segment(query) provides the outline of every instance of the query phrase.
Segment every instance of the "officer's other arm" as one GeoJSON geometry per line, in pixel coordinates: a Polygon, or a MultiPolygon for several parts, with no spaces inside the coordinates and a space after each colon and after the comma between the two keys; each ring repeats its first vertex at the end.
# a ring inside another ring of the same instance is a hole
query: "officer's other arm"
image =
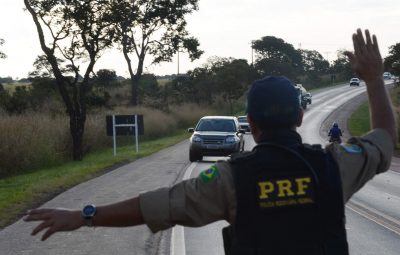
{"type": "Polygon", "coordinates": [[[202,172],[199,177],[180,182],[171,187],[167,187],[140,194],[140,205],[143,217],[145,222],[152,232],[156,232],[162,230],[178,225],[189,226],[193,227],[198,226],[203,226],[212,222],[225,219],[229,222],[234,222],[236,211],[236,199],[232,171],[227,162],[221,162],[213,166],[209,169],[202,172]]]}
{"type": "MultiPolygon", "coordinates": [[[[80,210],[58,209],[35,209],[27,211],[27,215],[24,218],[25,221],[42,221],[30,234],[35,235],[41,231],[47,229],[42,236],[41,240],[44,241],[53,234],[57,232],[75,230],[85,225],[85,223],[80,210]]],[[[139,198],[136,197],[131,199],[108,205],[96,207],[96,215],[93,217],[92,226],[101,226],[118,227],[139,225],[144,223],[140,208],[139,198]]]]}
{"type": "Polygon", "coordinates": [[[365,30],[365,41],[362,32],[359,28],[353,36],[354,53],[346,52],[346,54],[349,58],[354,72],[358,74],[360,78],[364,80],[366,84],[370,108],[371,125],[372,129],[380,128],[386,130],[391,136],[394,146],[396,143],[397,139],[394,114],[392,109],[390,99],[384,86],[383,73],[383,65],[381,56],[379,50],[376,36],[372,35],[372,40],[368,30],[365,30]]]}

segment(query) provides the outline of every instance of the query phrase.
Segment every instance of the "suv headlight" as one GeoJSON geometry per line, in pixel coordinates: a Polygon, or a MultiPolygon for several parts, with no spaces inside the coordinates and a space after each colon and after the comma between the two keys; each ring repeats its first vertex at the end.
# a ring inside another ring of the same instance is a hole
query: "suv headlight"
{"type": "Polygon", "coordinates": [[[235,143],[236,141],[235,137],[231,136],[230,136],[225,139],[226,143],[235,143]]]}
{"type": "Polygon", "coordinates": [[[193,136],[192,141],[196,143],[201,143],[202,141],[201,137],[197,136],[193,136]]]}

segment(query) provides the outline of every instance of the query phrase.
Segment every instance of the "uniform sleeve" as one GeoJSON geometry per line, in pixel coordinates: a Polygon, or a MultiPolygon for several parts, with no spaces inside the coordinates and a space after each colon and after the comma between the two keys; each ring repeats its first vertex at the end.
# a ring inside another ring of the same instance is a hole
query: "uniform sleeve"
{"type": "Polygon", "coordinates": [[[351,137],[346,144],[331,144],[327,146],[327,151],[331,153],[338,165],[342,181],[344,201],[347,202],[353,194],[363,187],[366,182],[373,178],[376,174],[381,173],[389,169],[393,152],[393,145],[392,140],[388,132],[383,129],[374,129],[365,135],[360,137],[351,137]]]}
{"type": "Polygon", "coordinates": [[[153,233],[162,230],[172,227],[177,224],[185,226],[203,226],[212,222],[224,219],[230,222],[234,219],[236,211],[236,202],[232,172],[227,162],[221,162],[202,172],[199,177],[183,181],[171,187],[167,187],[144,193],[139,196],[141,211],[145,222],[153,233]]]}

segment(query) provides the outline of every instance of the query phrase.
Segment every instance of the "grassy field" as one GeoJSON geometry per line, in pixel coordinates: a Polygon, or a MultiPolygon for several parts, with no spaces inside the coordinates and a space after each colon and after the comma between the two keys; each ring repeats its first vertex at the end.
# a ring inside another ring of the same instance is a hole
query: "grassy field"
{"type": "MultiPolygon", "coordinates": [[[[355,136],[360,135],[367,132],[370,128],[370,122],[369,109],[368,102],[364,102],[356,111],[355,110],[348,121],[348,125],[350,133],[355,136]]],[[[400,115],[400,87],[395,87],[389,91],[395,113],[397,119],[397,123],[399,123],[400,115]]],[[[398,125],[398,134],[400,134],[400,129],[398,125]]]]}
{"type": "Polygon", "coordinates": [[[357,136],[367,133],[370,129],[370,125],[369,110],[368,102],[364,102],[356,111],[355,110],[348,121],[348,126],[349,130],[352,135],[357,136]]]}
{"type": "Polygon", "coordinates": [[[39,205],[60,193],[80,183],[100,175],[122,164],[127,163],[146,156],[177,143],[189,137],[189,133],[182,130],[173,135],[168,137],[145,142],[139,144],[140,150],[138,154],[135,153],[133,146],[126,146],[118,149],[116,158],[113,155],[112,148],[91,153],[85,157],[82,161],[76,162],[70,162],[59,166],[37,170],[31,173],[0,179],[0,229],[11,223],[23,215],[26,210],[39,205]]]}

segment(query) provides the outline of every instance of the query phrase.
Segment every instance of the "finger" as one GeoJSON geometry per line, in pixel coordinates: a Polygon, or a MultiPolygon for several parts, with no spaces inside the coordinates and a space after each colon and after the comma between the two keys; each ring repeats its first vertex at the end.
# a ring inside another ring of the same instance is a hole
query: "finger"
{"type": "Polygon", "coordinates": [[[354,62],[355,60],[355,56],[352,52],[346,51],[342,53],[349,58],[350,62],[354,62]]]}
{"type": "Polygon", "coordinates": [[[373,45],[374,49],[379,53],[377,54],[381,54],[379,52],[379,48],[377,39],[376,35],[373,35],[372,37],[373,43],[373,45]]]}
{"type": "Polygon", "coordinates": [[[361,30],[362,29],[357,29],[357,36],[360,43],[360,44],[365,45],[365,42],[363,34],[361,30]]]}
{"type": "Polygon", "coordinates": [[[353,34],[352,39],[353,40],[354,54],[357,56],[361,54],[359,46],[359,43],[357,38],[357,34],[353,34]]]}
{"type": "Polygon", "coordinates": [[[48,221],[45,221],[43,222],[36,227],[31,233],[31,235],[35,235],[42,230],[51,226],[52,226],[52,222],[48,221]]]}
{"type": "Polygon", "coordinates": [[[56,232],[58,232],[53,228],[49,228],[43,235],[41,239],[41,241],[44,241],[48,238],[53,234],[56,232]]]}
{"type": "Polygon", "coordinates": [[[364,53],[366,49],[366,45],[365,42],[361,29],[357,29],[357,36],[356,36],[360,53],[364,53]]]}
{"type": "Polygon", "coordinates": [[[372,42],[369,30],[367,28],[365,31],[366,42],[367,48],[372,48],[372,42]]]}
{"type": "Polygon", "coordinates": [[[28,215],[40,214],[44,213],[48,213],[54,210],[52,209],[31,209],[33,210],[29,210],[25,213],[28,215]]]}
{"type": "Polygon", "coordinates": [[[34,221],[47,220],[51,218],[51,217],[50,213],[44,213],[40,214],[28,215],[23,218],[23,220],[27,222],[34,221]]]}

